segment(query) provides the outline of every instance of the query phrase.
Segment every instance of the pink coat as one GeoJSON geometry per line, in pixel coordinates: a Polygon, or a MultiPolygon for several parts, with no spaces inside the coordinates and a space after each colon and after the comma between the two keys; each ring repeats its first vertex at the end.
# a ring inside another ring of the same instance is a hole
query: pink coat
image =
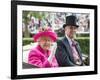
{"type": "Polygon", "coordinates": [[[28,63],[34,65],[38,67],[44,68],[49,67],[57,67],[58,65],[56,58],[54,57],[51,63],[48,61],[48,56],[50,55],[50,51],[49,51],[46,53],[44,53],[44,51],[38,44],[38,46],[30,51],[28,58],[28,63]]]}

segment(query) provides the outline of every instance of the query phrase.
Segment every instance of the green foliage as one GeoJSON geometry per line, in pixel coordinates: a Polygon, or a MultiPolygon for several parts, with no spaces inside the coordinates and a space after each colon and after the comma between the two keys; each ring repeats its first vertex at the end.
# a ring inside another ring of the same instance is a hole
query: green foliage
{"type": "Polygon", "coordinates": [[[41,19],[45,17],[45,13],[37,11],[23,11],[23,19],[24,23],[29,22],[32,16],[36,18],[37,18],[41,19]],[[29,14],[29,18],[28,16],[29,14]]]}
{"type": "Polygon", "coordinates": [[[89,34],[76,34],[77,37],[84,37],[82,36],[86,37],[89,37],[89,34]]]}
{"type": "Polygon", "coordinates": [[[88,39],[77,39],[77,41],[78,41],[81,48],[82,52],[83,53],[87,55],[89,55],[89,50],[90,46],[88,45],[90,45],[90,41],[89,40],[91,39],[86,38],[88,39]]]}
{"type": "Polygon", "coordinates": [[[28,17],[29,11],[23,11],[23,16],[22,14],[23,21],[27,26],[29,19],[28,17]]]}
{"type": "Polygon", "coordinates": [[[32,38],[24,38],[23,41],[23,46],[27,45],[34,42],[32,38]]]}

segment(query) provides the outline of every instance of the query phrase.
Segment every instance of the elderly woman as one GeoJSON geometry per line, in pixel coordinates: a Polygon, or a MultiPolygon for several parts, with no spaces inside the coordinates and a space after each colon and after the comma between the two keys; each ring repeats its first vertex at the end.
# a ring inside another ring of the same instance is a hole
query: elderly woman
{"type": "Polygon", "coordinates": [[[58,65],[57,61],[54,55],[53,54],[55,53],[51,53],[50,49],[53,42],[55,42],[57,40],[57,36],[56,33],[51,30],[51,28],[40,28],[38,33],[33,37],[35,42],[39,42],[38,43],[37,47],[36,47],[30,51],[28,58],[28,63],[36,66],[41,68],[52,67],[57,67],[58,65]]]}

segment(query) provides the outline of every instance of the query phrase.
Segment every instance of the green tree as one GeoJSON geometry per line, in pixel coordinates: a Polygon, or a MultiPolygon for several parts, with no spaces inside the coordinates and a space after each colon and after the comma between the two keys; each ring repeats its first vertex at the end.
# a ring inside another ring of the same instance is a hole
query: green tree
{"type": "Polygon", "coordinates": [[[23,22],[25,25],[25,30],[24,37],[26,37],[26,38],[30,36],[28,29],[28,27],[27,27],[29,23],[29,21],[30,21],[32,16],[34,16],[36,18],[41,19],[45,18],[45,12],[33,11],[23,11],[23,16],[22,14],[23,22]]]}
{"type": "Polygon", "coordinates": [[[25,30],[24,37],[29,37],[28,27],[26,26],[28,26],[29,16],[28,18],[29,12],[30,11],[23,11],[23,16],[22,14],[23,22],[25,25],[25,30]]]}

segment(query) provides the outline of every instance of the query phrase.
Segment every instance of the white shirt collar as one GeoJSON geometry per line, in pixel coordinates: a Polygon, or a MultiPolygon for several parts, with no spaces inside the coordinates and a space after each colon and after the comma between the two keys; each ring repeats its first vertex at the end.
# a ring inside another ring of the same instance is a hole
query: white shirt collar
{"type": "Polygon", "coordinates": [[[74,39],[70,39],[67,35],[65,35],[68,40],[68,41],[71,47],[72,44],[72,40],[74,39]]]}
{"type": "Polygon", "coordinates": [[[68,40],[68,41],[71,47],[72,43],[72,40],[73,42],[74,40],[75,44],[79,44],[73,39],[70,39],[67,35],[65,35],[68,40]]]}

